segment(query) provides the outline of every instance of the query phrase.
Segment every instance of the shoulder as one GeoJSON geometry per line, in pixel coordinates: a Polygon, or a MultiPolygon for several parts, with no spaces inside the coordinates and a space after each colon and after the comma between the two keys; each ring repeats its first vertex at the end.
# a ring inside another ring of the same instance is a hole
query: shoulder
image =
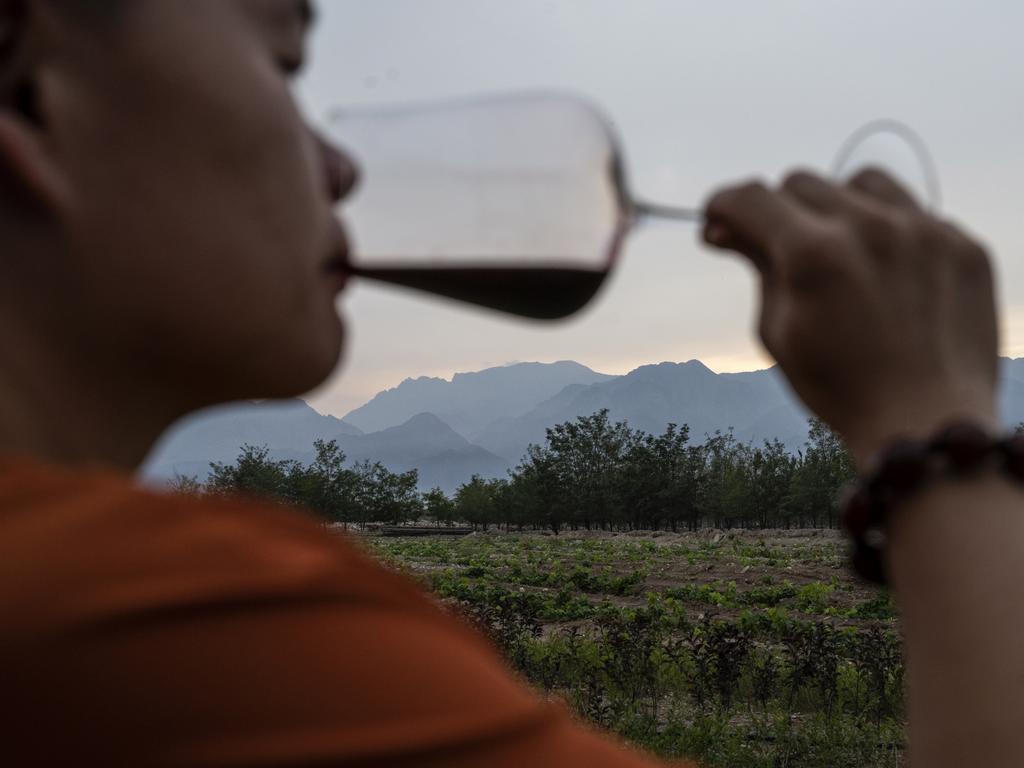
{"type": "Polygon", "coordinates": [[[539,701],[510,675],[481,637],[444,613],[406,580],[382,569],[341,537],[329,534],[299,512],[241,500],[183,498],[140,489],[120,474],[0,466],[0,686],[19,706],[10,714],[4,752],[37,764],[176,765],[336,764],[397,765],[579,765],[640,768],[642,760],[574,727],[563,713],[539,701]]]}
{"type": "Polygon", "coordinates": [[[6,626],[35,627],[97,621],[164,606],[276,600],[301,595],[303,599],[356,597],[398,603],[400,608],[424,604],[415,587],[382,568],[346,538],[326,531],[303,511],[244,499],[181,496],[142,488],[128,475],[101,469],[69,469],[24,462],[0,463],[0,613],[6,626]]]}

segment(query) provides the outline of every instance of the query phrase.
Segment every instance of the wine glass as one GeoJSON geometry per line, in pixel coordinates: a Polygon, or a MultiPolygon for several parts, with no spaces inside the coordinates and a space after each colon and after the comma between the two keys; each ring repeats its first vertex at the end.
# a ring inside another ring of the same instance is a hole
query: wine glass
{"type": "MultiPolygon", "coordinates": [[[[552,320],[573,315],[593,298],[615,265],[628,232],[647,218],[701,224],[701,210],[650,202],[632,193],[620,141],[611,122],[593,103],[572,94],[542,92],[492,96],[419,106],[334,111],[327,120],[330,139],[352,155],[362,171],[358,189],[339,209],[352,238],[352,271],[358,276],[428,292],[533,319],[552,320]]],[[[865,165],[881,165],[895,174],[927,205],[938,205],[938,187],[933,165],[923,142],[909,128],[893,121],[871,123],[850,137],[838,154],[833,175],[841,180],[865,165]]]]}

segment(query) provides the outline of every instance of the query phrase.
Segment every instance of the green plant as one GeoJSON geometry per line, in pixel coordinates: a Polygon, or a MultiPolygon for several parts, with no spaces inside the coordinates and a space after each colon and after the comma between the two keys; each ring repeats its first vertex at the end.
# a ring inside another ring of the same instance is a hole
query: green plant
{"type": "Polygon", "coordinates": [[[579,716],[667,757],[686,756],[712,768],[902,767],[902,660],[899,641],[887,596],[852,589],[853,580],[811,582],[797,587],[787,580],[789,564],[839,556],[839,542],[769,546],[726,539],[716,543],[689,539],[667,545],[629,538],[582,539],[503,534],[459,539],[371,540],[372,547],[394,565],[416,573],[444,599],[483,629],[512,666],[544,694],[565,700],[579,716]],[[682,583],[637,595],[667,572],[685,567],[688,553],[720,573],[745,557],[767,571],[754,573],[702,583],[682,583]],[[832,612],[843,626],[819,618],[832,612]],[[766,563],[776,559],[782,564],[774,571],[766,563]]]}

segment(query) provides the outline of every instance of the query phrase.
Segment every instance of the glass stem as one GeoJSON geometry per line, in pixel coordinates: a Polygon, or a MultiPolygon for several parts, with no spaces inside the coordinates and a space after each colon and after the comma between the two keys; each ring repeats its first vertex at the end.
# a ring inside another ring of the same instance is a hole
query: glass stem
{"type": "Polygon", "coordinates": [[[665,205],[643,201],[634,201],[632,205],[633,215],[638,222],[648,219],[652,219],[700,224],[704,222],[704,212],[695,208],[687,208],[665,205]]]}

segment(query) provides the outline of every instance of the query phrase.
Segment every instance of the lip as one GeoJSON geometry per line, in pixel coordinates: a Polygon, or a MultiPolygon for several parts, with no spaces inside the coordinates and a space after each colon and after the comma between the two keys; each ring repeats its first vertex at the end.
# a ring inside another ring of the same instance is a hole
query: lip
{"type": "Polygon", "coordinates": [[[343,290],[352,274],[349,245],[346,233],[340,223],[336,223],[331,229],[330,237],[331,243],[330,254],[324,263],[323,269],[326,276],[336,283],[336,288],[338,292],[343,290]]]}

